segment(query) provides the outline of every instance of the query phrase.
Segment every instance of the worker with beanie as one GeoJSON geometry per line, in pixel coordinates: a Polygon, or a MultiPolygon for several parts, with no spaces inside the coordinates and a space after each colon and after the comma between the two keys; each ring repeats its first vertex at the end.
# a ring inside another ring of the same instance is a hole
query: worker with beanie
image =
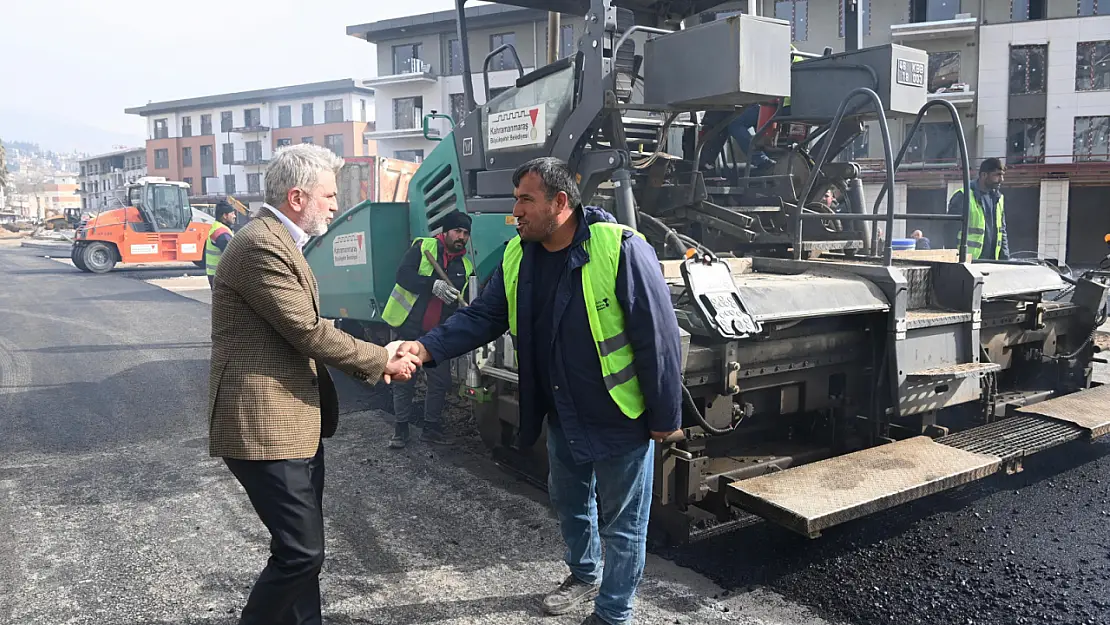
{"type": "MultiPolygon", "coordinates": [[[[469,278],[474,272],[472,262],[465,254],[471,231],[471,217],[455,209],[431,225],[442,230],[436,237],[417,237],[403,257],[396,273],[396,283],[381,317],[393,328],[394,339],[415,340],[442,323],[457,310],[466,295],[469,278]],[[437,271],[429,256],[447,276],[447,280],[437,271]]],[[[451,381],[450,366],[426,369],[427,385],[425,396],[422,441],[437,444],[451,443],[443,429],[442,414],[451,381]]],[[[399,449],[407,445],[414,392],[414,381],[394,383],[393,400],[396,423],[395,432],[389,442],[390,448],[399,449]]]]}
{"type": "Polygon", "coordinates": [[[211,288],[223,250],[231,240],[233,233],[232,229],[236,223],[237,216],[234,207],[225,200],[220,200],[217,204],[215,211],[216,220],[209,232],[205,246],[205,265],[207,278],[211,288]]]}

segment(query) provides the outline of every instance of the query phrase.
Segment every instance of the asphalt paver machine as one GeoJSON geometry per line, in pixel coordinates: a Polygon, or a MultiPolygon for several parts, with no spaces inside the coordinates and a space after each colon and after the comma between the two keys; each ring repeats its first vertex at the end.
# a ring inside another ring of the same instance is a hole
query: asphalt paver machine
{"type": "MultiPolygon", "coordinates": [[[[968,159],[959,117],[950,103],[926,99],[926,52],[897,45],[793,55],[789,23],[746,14],[705,21],[696,17],[722,3],[706,0],[508,0],[504,4],[584,16],[573,55],[526,74],[510,44],[491,51],[481,68],[484,104],[475,103],[463,0],[457,6],[468,110],[426,159],[410,184],[409,203],[350,210],[307,250],[321,283],[324,314],[372,323],[379,320],[406,237],[436,232],[440,216],[458,207],[473,215],[474,294],[496,266],[513,229],[513,170],[532,158],[551,155],[568,161],[578,174],[583,197],[608,208],[621,222],[638,228],[657,249],[683,335],[684,439],[657,449],[652,528],[678,542],[725,530],[754,513],[811,538],[834,525],[1003,471],[1019,471],[1026,456],[1057,445],[1100,437],[1110,430],[1109,389],[1092,386],[1093,332],[1104,320],[1105,285],[1089,276],[1072,277],[1043,262],[970,262],[966,247],[968,222],[959,216],[895,213],[891,189],[908,144],[892,146],[887,119],[915,119],[914,130],[931,106],[949,112],[956,128],[965,190],[969,182],[968,159]],[[959,234],[960,247],[945,261],[900,258],[889,243],[897,221],[939,219],[959,234]],[[777,162],[759,175],[727,146],[716,159],[702,154],[746,106],[765,106],[754,142],[777,162]],[[872,205],[866,202],[857,163],[835,159],[862,131],[864,121],[876,125],[883,141],[886,184],[872,205]],[[490,98],[489,67],[499,53],[518,60],[515,86],[490,98]],[[832,188],[842,200],[834,210],[818,200],[832,188]],[[350,248],[362,235],[368,240],[366,253],[350,248]],[[711,111],[721,120],[709,127],[699,124],[711,111]]],[[[507,335],[469,356],[462,392],[472,399],[481,436],[497,458],[543,485],[546,471],[545,445],[516,449],[517,375],[512,343],[507,335]]]]}

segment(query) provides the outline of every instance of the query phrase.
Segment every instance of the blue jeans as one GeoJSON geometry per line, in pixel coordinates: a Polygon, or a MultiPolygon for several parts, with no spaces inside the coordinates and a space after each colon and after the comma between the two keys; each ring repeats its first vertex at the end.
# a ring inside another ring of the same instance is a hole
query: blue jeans
{"type": "Polygon", "coordinates": [[[582,582],[602,585],[595,601],[595,613],[613,625],[622,625],[631,621],[633,600],[645,566],[647,533],[653,484],[653,460],[654,444],[650,439],[630,452],[598,462],[575,464],[569,446],[561,427],[549,423],[547,437],[549,460],[549,494],[559,520],[566,548],[565,561],[573,575],[582,582]],[[605,541],[604,564],[602,558],[601,539],[605,541]]]}

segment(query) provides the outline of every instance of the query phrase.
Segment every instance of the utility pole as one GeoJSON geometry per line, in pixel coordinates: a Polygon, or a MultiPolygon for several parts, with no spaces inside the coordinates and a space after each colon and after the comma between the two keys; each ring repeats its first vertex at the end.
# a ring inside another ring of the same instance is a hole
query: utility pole
{"type": "Polygon", "coordinates": [[[548,35],[547,40],[548,44],[547,53],[547,64],[554,63],[558,58],[560,47],[561,15],[557,12],[549,12],[548,17],[548,35]]]}

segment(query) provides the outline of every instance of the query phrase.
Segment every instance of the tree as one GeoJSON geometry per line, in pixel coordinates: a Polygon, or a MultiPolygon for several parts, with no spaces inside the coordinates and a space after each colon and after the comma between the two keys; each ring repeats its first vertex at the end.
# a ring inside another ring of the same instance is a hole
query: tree
{"type": "Polygon", "coordinates": [[[0,141],[0,192],[7,186],[9,179],[6,163],[6,152],[2,141],[0,141]]]}

